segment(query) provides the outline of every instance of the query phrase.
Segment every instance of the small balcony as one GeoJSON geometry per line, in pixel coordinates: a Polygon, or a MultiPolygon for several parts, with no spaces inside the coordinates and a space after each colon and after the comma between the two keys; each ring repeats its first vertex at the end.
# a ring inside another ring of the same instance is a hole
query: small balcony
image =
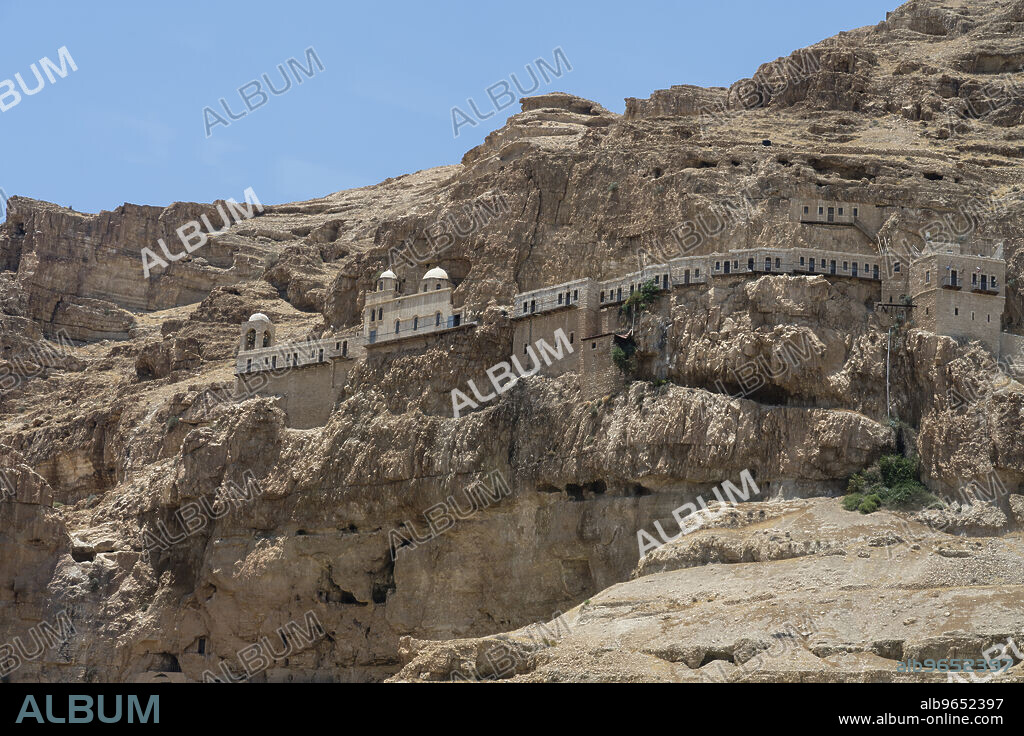
{"type": "Polygon", "coordinates": [[[956,290],[958,291],[962,289],[962,281],[956,277],[949,276],[944,278],[942,281],[942,288],[947,289],[956,290]]]}

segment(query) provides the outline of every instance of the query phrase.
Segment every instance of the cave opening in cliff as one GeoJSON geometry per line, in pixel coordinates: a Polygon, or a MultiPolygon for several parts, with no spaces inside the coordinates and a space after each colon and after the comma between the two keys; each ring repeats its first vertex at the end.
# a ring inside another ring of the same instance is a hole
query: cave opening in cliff
{"type": "Polygon", "coordinates": [[[95,551],[90,550],[88,551],[76,549],[73,549],[71,554],[74,561],[79,563],[86,562],[94,562],[96,554],[95,551]]]}
{"type": "Polygon", "coordinates": [[[173,654],[164,652],[152,655],[152,661],[148,671],[155,672],[162,672],[179,673],[182,671],[177,657],[173,654]]]}
{"type": "Polygon", "coordinates": [[[724,650],[708,650],[705,654],[699,666],[699,667],[703,667],[715,661],[722,661],[733,664],[736,664],[735,657],[733,652],[724,650]]]}
{"type": "Polygon", "coordinates": [[[790,404],[792,399],[791,393],[779,386],[768,384],[753,390],[748,389],[738,384],[717,382],[714,384],[718,392],[733,397],[750,400],[760,404],[769,405],[786,406],[790,404]]]}
{"type": "Polygon", "coordinates": [[[23,223],[20,222],[15,224],[15,236],[22,237],[26,235],[26,231],[23,223]]]}
{"type": "Polygon", "coordinates": [[[373,582],[371,590],[371,599],[374,604],[383,605],[387,603],[388,595],[396,589],[394,574],[395,563],[393,554],[387,561],[375,580],[373,582]]]}

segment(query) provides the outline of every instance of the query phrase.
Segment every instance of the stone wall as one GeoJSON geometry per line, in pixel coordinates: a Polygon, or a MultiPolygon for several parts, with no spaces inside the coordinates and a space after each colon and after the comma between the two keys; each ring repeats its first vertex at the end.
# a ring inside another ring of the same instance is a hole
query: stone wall
{"type": "Polygon", "coordinates": [[[580,354],[579,360],[582,372],[580,379],[582,396],[588,400],[594,400],[617,393],[626,383],[624,375],[612,360],[612,350],[615,344],[613,333],[586,338],[578,347],[580,354]]]}
{"type": "Polygon", "coordinates": [[[555,331],[561,328],[570,339],[573,353],[566,353],[562,359],[549,366],[545,365],[539,373],[546,376],[556,376],[579,368],[580,342],[583,338],[597,332],[597,310],[574,308],[566,308],[515,321],[512,354],[516,356],[525,370],[530,370],[533,364],[526,350],[527,346],[534,346],[534,352],[537,353],[536,344],[538,340],[545,340],[550,346],[555,346],[555,331]]]}
{"type": "Polygon", "coordinates": [[[305,365],[283,371],[268,371],[253,375],[236,376],[235,395],[240,398],[254,395],[279,397],[278,406],[285,412],[286,424],[289,428],[304,429],[322,426],[327,423],[336,401],[347,383],[348,374],[355,361],[334,359],[324,362],[305,365]]]}

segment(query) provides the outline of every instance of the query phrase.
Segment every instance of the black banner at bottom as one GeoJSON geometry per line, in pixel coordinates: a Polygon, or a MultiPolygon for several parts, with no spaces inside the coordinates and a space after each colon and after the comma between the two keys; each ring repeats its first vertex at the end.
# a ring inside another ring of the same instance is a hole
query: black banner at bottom
{"type": "Polygon", "coordinates": [[[219,684],[8,684],[0,686],[0,724],[8,734],[21,728],[78,724],[168,728],[228,726],[234,728],[332,724],[349,729],[409,725],[456,726],[477,713],[501,716],[500,721],[518,717],[550,721],[548,727],[608,727],[609,709],[645,728],[659,724],[711,728],[754,723],[784,727],[836,728],[841,731],[882,726],[973,726],[1022,728],[1020,685],[992,683],[982,687],[963,684],[736,684],[732,685],[598,684],[537,685],[533,684],[394,684],[291,683],[230,686],[219,684]]]}

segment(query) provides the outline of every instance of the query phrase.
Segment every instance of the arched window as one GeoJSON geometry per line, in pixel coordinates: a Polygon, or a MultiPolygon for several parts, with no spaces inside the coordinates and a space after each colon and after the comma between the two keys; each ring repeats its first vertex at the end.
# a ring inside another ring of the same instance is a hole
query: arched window
{"type": "Polygon", "coordinates": [[[414,316],[414,320],[413,329],[416,330],[418,329],[418,316],[414,316]]]}
{"type": "Polygon", "coordinates": [[[436,311],[435,316],[435,327],[436,327],[440,326],[441,317],[441,313],[436,311]]]}
{"type": "Polygon", "coordinates": [[[271,336],[269,331],[265,331],[263,335],[262,346],[265,347],[269,347],[271,344],[271,336]]]}
{"type": "Polygon", "coordinates": [[[347,341],[342,342],[342,354],[343,356],[347,356],[347,341]]]}
{"type": "Polygon", "coordinates": [[[398,334],[400,329],[400,320],[395,320],[395,328],[394,330],[395,334],[398,334]]]}
{"type": "Polygon", "coordinates": [[[378,309],[377,320],[382,320],[383,318],[383,311],[382,307],[378,309]]]}
{"type": "Polygon", "coordinates": [[[246,350],[253,350],[255,347],[256,337],[256,333],[254,329],[250,329],[246,334],[245,342],[246,350]]]}

